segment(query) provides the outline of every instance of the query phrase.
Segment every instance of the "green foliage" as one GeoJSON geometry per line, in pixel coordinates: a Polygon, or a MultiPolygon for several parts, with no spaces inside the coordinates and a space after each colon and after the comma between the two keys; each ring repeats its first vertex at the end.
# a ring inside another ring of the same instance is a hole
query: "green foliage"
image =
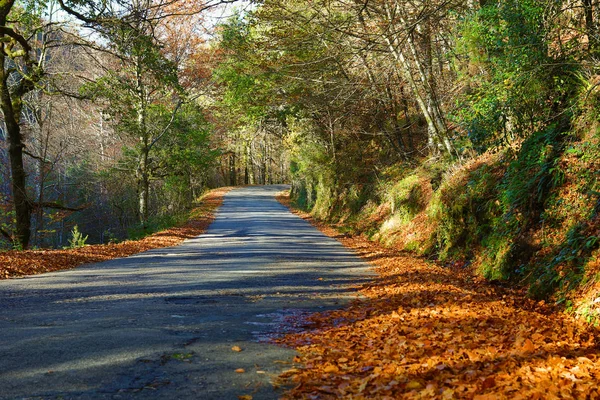
{"type": "Polygon", "coordinates": [[[138,240],[157,232],[176,226],[180,225],[187,221],[190,213],[180,213],[178,214],[168,214],[151,216],[145,224],[139,224],[131,226],[127,230],[127,237],[132,240],[138,240]]]}
{"type": "Polygon", "coordinates": [[[551,198],[550,193],[564,182],[564,176],[558,165],[563,146],[564,132],[555,126],[527,138],[515,156],[509,151],[481,157],[476,163],[461,169],[446,178],[438,191],[434,195],[428,208],[430,217],[436,228],[435,235],[437,246],[430,251],[436,251],[441,259],[454,258],[473,258],[475,254],[481,253],[481,273],[489,279],[506,279],[524,275],[528,272],[526,267],[537,249],[531,236],[531,228],[538,225],[544,210],[551,198]]]}
{"type": "Polygon", "coordinates": [[[583,279],[586,271],[585,269],[586,263],[593,251],[598,249],[600,242],[600,238],[587,232],[585,223],[579,223],[574,226],[568,231],[565,241],[548,257],[533,267],[534,275],[535,279],[531,282],[530,293],[537,298],[544,298],[558,291],[563,296],[571,290],[576,289],[583,279]]]}
{"type": "Polygon", "coordinates": [[[22,0],[16,2],[15,6],[11,9],[9,16],[10,21],[15,21],[19,28],[20,32],[24,34],[25,37],[32,34],[35,31],[40,31],[41,24],[40,23],[42,19],[46,15],[48,1],[42,0],[22,0]]]}
{"type": "Polygon", "coordinates": [[[72,228],[71,235],[71,239],[69,239],[69,248],[73,249],[77,248],[84,247],[88,238],[88,235],[84,236],[83,235],[79,230],[78,226],[76,225],[72,228]]]}
{"type": "MultiPolygon", "coordinates": [[[[454,28],[451,35],[430,25],[429,5],[423,7],[423,19],[414,26],[416,49],[412,54],[428,71],[419,71],[416,64],[403,71],[398,53],[387,53],[390,37],[378,36],[375,25],[383,20],[376,2],[353,8],[336,2],[264,1],[249,18],[235,17],[222,26],[219,48],[224,57],[214,76],[222,91],[221,113],[240,142],[257,132],[277,132],[290,154],[295,204],[321,218],[343,224],[346,231],[362,232],[386,243],[397,243],[444,261],[459,259],[472,262],[486,278],[508,280],[530,285],[533,296],[541,297],[568,292],[585,281],[587,263],[598,248],[597,213],[600,152],[597,138],[590,134],[600,119],[600,80],[597,66],[582,42],[583,18],[577,6],[563,1],[503,0],[463,8],[454,3],[440,8],[440,25],[454,28]],[[432,92],[439,92],[440,107],[450,113],[451,139],[462,159],[452,164],[420,152],[430,137],[409,90],[411,71],[432,74],[432,92]],[[458,89],[442,96],[444,89],[458,89]],[[450,44],[452,51],[436,43],[450,44]]],[[[399,21],[387,21],[398,32],[385,32],[410,52],[399,21]]],[[[187,184],[179,175],[165,182],[166,192],[187,184]]]]}
{"type": "Polygon", "coordinates": [[[425,195],[422,191],[421,182],[421,178],[416,170],[417,173],[411,174],[406,177],[390,188],[386,193],[386,195],[390,204],[392,214],[400,215],[404,221],[408,221],[413,218],[416,214],[424,209],[425,203],[425,195]]]}
{"type": "MultiPolygon", "coordinates": [[[[584,319],[587,323],[597,327],[600,325],[600,306],[597,299],[589,299],[585,301],[577,307],[574,311],[577,316],[584,319]]],[[[567,305],[567,311],[573,311],[571,305],[571,310],[567,305]]]]}
{"type": "Polygon", "coordinates": [[[545,6],[543,2],[532,0],[508,0],[489,4],[466,18],[458,28],[458,57],[457,65],[468,89],[459,101],[459,107],[453,118],[463,127],[475,148],[481,152],[493,147],[509,144],[518,139],[545,128],[545,124],[553,119],[561,109],[569,106],[568,95],[575,88],[575,64],[551,58],[547,42],[549,13],[551,9],[545,6]]]}
{"type": "Polygon", "coordinates": [[[484,244],[482,270],[485,276],[504,279],[526,274],[530,260],[538,248],[531,236],[531,228],[540,223],[543,212],[548,204],[550,191],[563,183],[563,174],[558,165],[559,157],[562,153],[564,132],[556,127],[550,127],[545,131],[537,133],[526,139],[516,157],[510,164],[503,180],[498,185],[498,200],[501,204],[503,213],[482,243],[484,244]]]}
{"type": "Polygon", "coordinates": [[[538,216],[551,189],[563,183],[564,176],[558,164],[559,158],[564,148],[565,127],[550,126],[546,131],[539,132],[533,135],[524,142],[516,158],[509,166],[508,177],[504,191],[504,202],[511,205],[513,214],[526,211],[538,216]],[[522,173],[527,170],[527,174],[522,173]]]}
{"type": "Polygon", "coordinates": [[[239,117],[238,125],[254,123],[264,118],[270,107],[272,91],[276,89],[274,81],[277,74],[272,71],[267,71],[256,67],[264,61],[257,58],[259,54],[258,45],[260,33],[256,32],[250,23],[239,15],[235,15],[222,25],[219,47],[229,55],[218,67],[214,72],[214,78],[216,82],[224,86],[224,92],[220,101],[227,109],[228,113],[236,113],[239,117]]]}
{"type": "MultiPolygon", "coordinates": [[[[7,206],[8,202],[4,199],[2,199],[2,205],[0,209],[0,227],[4,232],[9,233],[13,231],[15,226],[15,222],[16,218],[15,211],[7,206]]],[[[19,243],[11,242],[9,241],[7,245],[12,246],[19,245],[19,243]]],[[[8,239],[3,236],[0,236],[0,239],[4,241],[8,241],[8,239]]]]}
{"type": "Polygon", "coordinates": [[[119,239],[110,229],[103,232],[103,242],[106,243],[118,243],[119,241],[119,239]]]}
{"type": "Polygon", "coordinates": [[[498,201],[498,190],[497,185],[499,176],[502,176],[503,169],[498,156],[489,157],[489,161],[462,168],[447,176],[440,187],[434,194],[428,207],[428,213],[432,223],[435,227],[433,247],[428,252],[435,252],[442,261],[453,257],[470,259],[492,230],[497,228],[502,212],[502,208],[498,201]]]}

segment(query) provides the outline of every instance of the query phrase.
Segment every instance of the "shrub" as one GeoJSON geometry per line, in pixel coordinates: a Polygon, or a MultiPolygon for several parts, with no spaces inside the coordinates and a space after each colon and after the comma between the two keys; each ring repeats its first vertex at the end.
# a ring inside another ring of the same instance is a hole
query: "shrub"
{"type": "Polygon", "coordinates": [[[79,229],[77,225],[75,225],[72,230],[71,233],[71,239],[67,242],[69,242],[69,248],[73,249],[78,248],[84,247],[88,238],[87,234],[84,238],[83,234],[79,231],[79,229]]]}

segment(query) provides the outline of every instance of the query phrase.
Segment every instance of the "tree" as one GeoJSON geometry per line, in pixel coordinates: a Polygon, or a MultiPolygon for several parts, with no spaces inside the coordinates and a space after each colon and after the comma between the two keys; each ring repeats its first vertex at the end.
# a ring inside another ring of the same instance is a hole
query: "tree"
{"type": "MultiPolygon", "coordinates": [[[[198,15],[207,6],[184,2],[156,2],[141,0],[128,4],[127,17],[104,24],[100,32],[108,44],[102,51],[108,52],[114,60],[102,78],[87,87],[87,91],[97,97],[105,99],[109,106],[108,113],[113,119],[119,133],[136,141],[136,145],[130,149],[135,158],[133,167],[137,182],[139,221],[145,227],[149,217],[149,196],[151,179],[159,173],[155,169],[163,163],[156,150],[162,141],[168,140],[171,135],[176,135],[175,126],[179,120],[178,114],[186,101],[194,102],[193,95],[188,94],[180,83],[180,77],[189,71],[189,60],[202,41],[197,32],[189,32],[193,27],[192,21],[199,21],[198,15]],[[183,4],[183,9],[174,6],[183,4]]],[[[189,90],[198,89],[192,76],[186,76],[185,85],[189,90]]],[[[190,113],[197,108],[186,108],[190,113]]]]}
{"type": "Polygon", "coordinates": [[[27,193],[26,178],[23,156],[25,152],[24,138],[21,129],[21,121],[24,110],[24,97],[36,88],[44,78],[48,50],[52,41],[47,39],[54,30],[54,25],[43,17],[46,6],[45,2],[30,1],[22,5],[12,0],[0,1],[0,106],[9,143],[9,154],[11,171],[12,199],[15,211],[16,226],[14,234],[1,230],[2,235],[18,247],[27,248],[30,240],[31,215],[33,209],[48,206],[62,208],[57,204],[35,203],[27,193]]]}
{"type": "Polygon", "coordinates": [[[115,35],[111,37],[117,59],[113,67],[100,79],[88,88],[94,95],[105,99],[109,105],[108,114],[112,116],[116,123],[117,131],[122,134],[136,139],[137,143],[135,148],[136,160],[134,172],[137,180],[139,218],[143,225],[148,221],[148,201],[150,178],[150,155],[157,142],[166,135],[182,102],[181,95],[174,66],[159,53],[158,49],[144,30],[146,27],[141,26],[131,30],[125,28],[115,29],[115,35]],[[166,109],[170,110],[168,115],[164,114],[166,109]]]}
{"type": "MultiPolygon", "coordinates": [[[[92,29],[107,38],[111,36],[118,37],[120,28],[122,34],[140,33],[129,50],[150,44],[155,32],[148,31],[160,21],[178,16],[188,16],[198,14],[206,10],[235,0],[210,0],[201,3],[182,0],[141,0],[137,1],[117,0],[56,0],[8,0],[0,2],[0,60],[2,67],[0,74],[0,104],[9,145],[8,151],[11,169],[12,201],[15,213],[15,228],[13,233],[1,228],[0,234],[16,246],[26,248],[30,243],[32,211],[44,207],[50,207],[76,210],[61,204],[34,201],[27,191],[27,172],[24,165],[25,141],[21,126],[24,109],[24,96],[36,89],[48,89],[46,62],[49,48],[67,44],[73,41],[60,40],[61,33],[53,36],[67,21],[52,21],[53,14],[59,8],[84,27],[92,29]]],[[[97,43],[76,38],[77,45],[86,45],[105,52],[97,43]]],[[[141,199],[145,196],[142,183],[146,180],[142,161],[139,174],[141,199]]],[[[143,126],[143,112],[139,112],[141,126],[143,126]]],[[[144,208],[145,201],[141,200],[140,209],[144,208]]]]}

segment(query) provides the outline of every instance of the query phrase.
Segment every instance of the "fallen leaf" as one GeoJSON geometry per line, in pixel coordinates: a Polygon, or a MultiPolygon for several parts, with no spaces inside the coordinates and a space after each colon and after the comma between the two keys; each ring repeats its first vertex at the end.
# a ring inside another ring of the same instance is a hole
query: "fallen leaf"
{"type": "Polygon", "coordinates": [[[535,350],[535,346],[531,340],[530,339],[526,339],[522,347],[522,351],[527,353],[532,352],[535,350]]]}
{"type": "Polygon", "coordinates": [[[285,378],[299,373],[301,371],[295,368],[293,368],[288,370],[280,374],[280,378],[281,377],[285,378]]]}
{"type": "Polygon", "coordinates": [[[339,371],[339,369],[336,365],[330,364],[328,364],[323,368],[323,372],[328,373],[335,373],[339,371]]]}
{"type": "Polygon", "coordinates": [[[237,352],[241,352],[242,350],[242,348],[236,345],[237,346],[233,346],[231,349],[232,351],[237,352]]]}
{"type": "Polygon", "coordinates": [[[234,371],[237,373],[245,373],[245,369],[241,368],[239,368],[234,371]]]}
{"type": "Polygon", "coordinates": [[[482,389],[485,390],[492,388],[496,386],[495,378],[492,376],[488,377],[482,382],[482,389]]]}
{"type": "Polygon", "coordinates": [[[160,231],[139,240],[128,240],[118,243],[88,245],[79,248],[71,249],[17,250],[3,251],[0,257],[0,279],[6,279],[26,275],[32,275],[74,268],[84,264],[99,262],[125,257],[152,249],[174,246],[188,239],[199,235],[205,231],[213,220],[214,212],[222,202],[224,194],[232,188],[222,188],[211,191],[203,197],[199,206],[190,212],[191,217],[185,224],[160,231]]]}
{"type": "Polygon", "coordinates": [[[410,390],[419,389],[423,386],[422,385],[419,381],[411,381],[406,384],[406,388],[410,390]]]}

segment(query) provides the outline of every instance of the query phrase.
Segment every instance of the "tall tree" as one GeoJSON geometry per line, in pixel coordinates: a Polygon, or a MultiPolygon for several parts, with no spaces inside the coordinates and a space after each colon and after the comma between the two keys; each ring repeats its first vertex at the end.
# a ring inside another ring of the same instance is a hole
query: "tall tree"
{"type": "Polygon", "coordinates": [[[35,88],[44,79],[48,43],[46,39],[53,25],[43,18],[46,3],[34,1],[21,4],[12,0],[0,1],[0,106],[4,119],[4,124],[9,144],[9,153],[11,172],[12,196],[15,212],[16,226],[14,234],[1,230],[2,235],[16,246],[25,248],[29,245],[32,210],[36,207],[43,207],[45,204],[36,204],[27,193],[26,180],[27,175],[23,158],[25,151],[24,138],[21,129],[21,121],[24,108],[24,97],[35,88]]]}
{"type": "Polygon", "coordinates": [[[111,29],[104,32],[105,37],[111,42],[109,50],[114,56],[114,64],[108,68],[105,75],[89,88],[94,94],[107,100],[109,105],[109,113],[116,121],[118,131],[137,140],[135,174],[137,182],[139,219],[142,224],[146,223],[149,215],[148,206],[151,175],[150,166],[150,155],[157,142],[167,133],[182,101],[175,65],[162,55],[153,35],[152,17],[148,8],[144,7],[134,12],[140,17],[136,20],[117,24],[111,29]]]}

